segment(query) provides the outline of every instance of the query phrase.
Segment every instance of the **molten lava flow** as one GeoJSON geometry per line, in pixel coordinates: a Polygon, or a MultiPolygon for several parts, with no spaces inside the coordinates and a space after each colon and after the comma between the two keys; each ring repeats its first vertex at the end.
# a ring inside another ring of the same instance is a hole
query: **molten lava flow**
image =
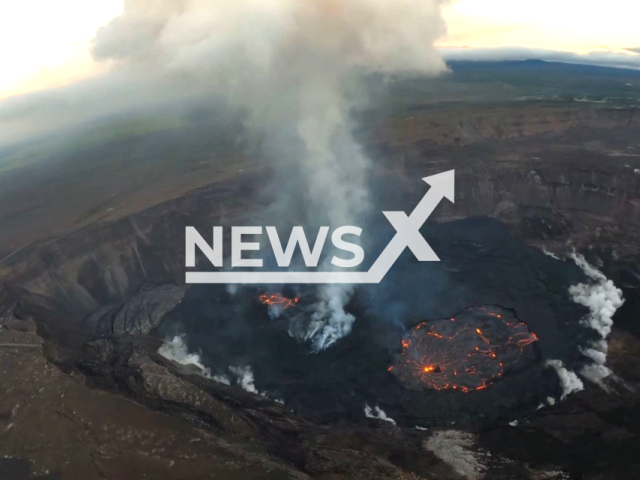
{"type": "Polygon", "coordinates": [[[284,310],[291,307],[295,306],[300,299],[296,297],[292,299],[283,296],[263,294],[258,296],[258,300],[262,303],[269,306],[280,306],[284,310]]]}
{"type": "Polygon", "coordinates": [[[454,318],[420,323],[410,330],[401,342],[402,352],[390,370],[405,387],[416,390],[443,390],[450,389],[465,392],[484,389],[503,376],[506,370],[520,360],[528,347],[538,340],[537,336],[528,330],[527,325],[521,322],[509,311],[496,307],[473,307],[454,318]]]}

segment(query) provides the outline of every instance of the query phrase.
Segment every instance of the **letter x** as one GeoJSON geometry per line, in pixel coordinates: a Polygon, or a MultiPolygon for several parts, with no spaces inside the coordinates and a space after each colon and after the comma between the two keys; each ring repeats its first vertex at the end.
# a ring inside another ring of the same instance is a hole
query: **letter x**
{"type": "Polygon", "coordinates": [[[413,213],[409,218],[405,212],[396,211],[394,212],[383,212],[386,217],[398,233],[395,235],[402,240],[404,244],[402,249],[409,247],[412,252],[419,261],[439,261],[438,257],[419,231],[423,222],[413,220],[413,213]]]}

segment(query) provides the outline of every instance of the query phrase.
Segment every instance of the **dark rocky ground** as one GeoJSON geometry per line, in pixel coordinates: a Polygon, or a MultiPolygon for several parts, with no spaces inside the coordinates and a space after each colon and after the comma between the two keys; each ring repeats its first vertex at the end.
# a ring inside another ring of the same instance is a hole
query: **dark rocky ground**
{"type": "MultiPolygon", "coordinates": [[[[3,375],[1,409],[3,459],[0,463],[2,478],[196,478],[475,478],[463,464],[453,468],[431,451],[430,439],[444,432],[459,431],[460,426],[440,426],[424,431],[366,419],[355,421],[342,420],[327,426],[315,424],[270,400],[207,379],[156,354],[160,339],[120,336],[90,342],[76,352],[42,341],[32,321],[4,317],[0,343],[3,375]]],[[[528,413],[517,427],[510,426],[505,419],[490,426],[462,429],[473,433],[473,441],[453,457],[461,460],[472,451],[487,478],[634,478],[638,472],[635,460],[638,429],[638,397],[630,389],[637,389],[637,361],[640,345],[632,335],[617,332],[611,341],[610,366],[626,380],[625,385],[611,385],[614,394],[592,387],[554,406],[528,413]]],[[[455,451],[456,443],[444,442],[443,449],[455,451]]]]}

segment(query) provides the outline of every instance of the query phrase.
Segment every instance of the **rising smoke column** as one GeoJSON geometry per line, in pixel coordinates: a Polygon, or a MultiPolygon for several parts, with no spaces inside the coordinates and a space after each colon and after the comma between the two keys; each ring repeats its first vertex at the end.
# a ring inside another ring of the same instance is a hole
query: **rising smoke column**
{"type": "Polygon", "coordinates": [[[176,336],[171,339],[166,339],[164,343],[159,348],[158,353],[168,359],[182,365],[193,365],[199,368],[204,376],[211,378],[211,372],[209,368],[205,367],[201,360],[200,354],[195,353],[191,353],[188,351],[188,347],[182,336],[176,336]]]}
{"type": "MultiPolygon", "coordinates": [[[[558,375],[563,391],[560,399],[563,400],[572,393],[584,390],[584,384],[574,372],[566,368],[561,360],[552,359],[547,361],[544,365],[555,369],[558,375]]],[[[554,403],[548,402],[551,404],[555,403],[555,399],[552,399],[554,403]]]]}
{"type": "MultiPolygon", "coordinates": [[[[246,125],[250,132],[264,139],[263,150],[285,175],[278,186],[279,198],[276,205],[282,218],[304,205],[306,220],[332,226],[357,225],[369,208],[367,181],[368,161],[352,135],[349,114],[356,100],[349,92],[359,74],[371,72],[395,73],[410,72],[433,75],[445,71],[445,65],[433,43],[446,31],[440,9],[449,0],[260,0],[157,0],[124,0],[124,13],[99,30],[92,44],[93,58],[111,61],[134,76],[176,79],[182,89],[192,87],[223,99],[246,114],[246,125]],[[296,182],[287,182],[286,177],[295,177],[296,182]]],[[[349,286],[329,286],[320,290],[318,307],[305,335],[313,341],[315,350],[321,350],[350,332],[354,317],[343,310],[353,288],[349,286]]]]}
{"type": "Polygon", "coordinates": [[[373,410],[368,404],[365,404],[364,413],[367,418],[376,419],[388,422],[396,426],[396,421],[388,416],[379,406],[374,406],[373,410]]]}
{"type": "MultiPolygon", "coordinates": [[[[574,253],[570,256],[583,271],[589,279],[588,283],[574,285],[570,287],[569,292],[572,297],[573,301],[589,308],[589,313],[581,322],[585,327],[593,329],[600,335],[601,339],[590,343],[588,347],[581,347],[580,351],[586,357],[593,361],[582,367],[579,373],[583,377],[599,385],[607,391],[607,387],[603,381],[613,373],[606,365],[608,346],[607,339],[612,330],[614,313],[624,304],[623,292],[614,285],[604,274],[588,263],[582,255],[574,253]]],[[[563,390],[562,399],[574,392],[584,390],[584,384],[574,372],[567,369],[561,360],[548,360],[546,365],[555,369],[559,376],[563,390]]],[[[554,404],[549,401],[550,406],[554,404]]]]}
{"type": "Polygon", "coordinates": [[[604,387],[603,379],[612,374],[611,370],[605,365],[608,351],[608,344],[607,339],[612,330],[614,313],[624,304],[623,292],[615,286],[613,282],[598,270],[587,262],[583,256],[573,253],[572,258],[591,280],[589,284],[580,284],[570,287],[570,293],[574,301],[588,307],[590,311],[587,317],[583,321],[584,325],[597,331],[602,339],[593,343],[588,348],[581,348],[581,352],[594,362],[582,368],[581,374],[586,378],[604,387]]]}

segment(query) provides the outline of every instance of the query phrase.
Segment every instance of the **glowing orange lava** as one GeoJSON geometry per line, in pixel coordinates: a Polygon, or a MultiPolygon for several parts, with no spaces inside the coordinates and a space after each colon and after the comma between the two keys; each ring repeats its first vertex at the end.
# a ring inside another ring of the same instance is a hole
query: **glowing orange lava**
{"type": "Polygon", "coordinates": [[[279,306],[284,310],[296,306],[299,300],[298,296],[292,299],[286,297],[275,295],[262,294],[258,296],[258,300],[262,303],[266,305],[275,305],[279,306]]]}
{"type": "Polygon", "coordinates": [[[407,333],[401,343],[402,351],[395,364],[388,369],[405,387],[415,390],[445,390],[450,389],[467,393],[471,391],[485,389],[503,376],[507,369],[521,361],[526,352],[528,360],[532,358],[530,345],[539,340],[537,336],[528,330],[527,324],[521,322],[509,311],[496,307],[473,307],[454,318],[420,323],[407,333]]]}

